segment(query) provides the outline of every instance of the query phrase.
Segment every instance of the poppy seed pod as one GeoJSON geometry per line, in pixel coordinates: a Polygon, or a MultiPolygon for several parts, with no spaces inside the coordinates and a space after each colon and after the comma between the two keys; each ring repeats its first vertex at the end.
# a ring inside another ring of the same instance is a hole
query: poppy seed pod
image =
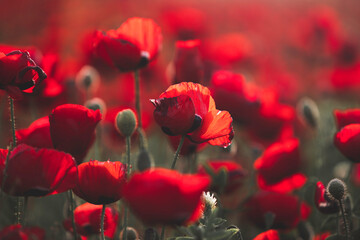
{"type": "Polygon", "coordinates": [[[347,193],[347,187],[345,183],[342,180],[335,178],[328,183],[326,190],[327,195],[329,198],[330,199],[334,201],[335,200],[340,201],[344,199],[347,193]]]}
{"type": "Polygon", "coordinates": [[[129,137],[133,134],[137,127],[137,118],[134,112],[130,109],[126,109],[119,112],[118,113],[115,119],[115,126],[119,133],[124,136],[127,137],[129,137]]]}

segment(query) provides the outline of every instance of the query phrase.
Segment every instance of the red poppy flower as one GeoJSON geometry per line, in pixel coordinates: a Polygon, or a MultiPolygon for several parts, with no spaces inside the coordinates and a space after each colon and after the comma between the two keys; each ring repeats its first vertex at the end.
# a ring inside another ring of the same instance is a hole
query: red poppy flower
{"type": "Polygon", "coordinates": [[[122,71],[131,71],[146,66],[158,53],[161,47],[162,37],[160,28],[153,20],[144,18],[131,18],[126,21],[116,30],[110,30],[105,33],[98,31],[95,33],[94,42],[94,50],[96,54],[111,66],[115,67],[122,71]]]}
{"type": "Polygon", "coordinates": [[[231,65],[242,62],[247,58],[249,58],[252,53],[252,48],[253,48],[251,43],[245,35],[238,33],[230,33],[221,36],[217,39],[205,42],[205,53],[206,57],[210,59],[219,65],[225,67],[231,66],[231,65]]]}
{"type": "Polygon", "coordinates": [[[0,239],[7,240],[45,240],[45,238],[46,234],[44,230],[38,227],[24,227],[19,224],[14,224],[16,225],[11,225],[4,228],[0,231],[0,239]]]}
{"type": "Polygon", "coordinates": [[[336,66],[331,73],[330,80],[331,83],[334,88],[335,91],[358,91],[360,86],[359,82],[360,74],[360,62],[356,62],[353,64],[344,66],[340,65],[341,66],[336,66]]]}
{"type": "Polygon", "coordinates": [[[50,128],[49,117],[47,116],[38,119],[31,124],[28,128],[24,129],[17,130],[16,133],[17,143],[19,144],[23,143],[33,147],[40,148],[53,148],[53,146],[50,134],[50,128]]]}
{"type": "MultiPolygon", "coordinates": [[[[88,203],[84,203],[76,208],[74,211],[74,216],[75,220],[76,230],[81,236],[88,236],[100,233],[100,222],[101,218],[102,206],[100,205],[95,205],[88,203]]],[[[105,211],[104,224],[104,235],[109,238],[113,239],[116,229],[118,220],[118,212],[111,207],[106,207],[105,211]]],[[[70,218],[64,221],[64,226],[68,231],[73,232],[72,224],[70,218]]]]}
{"type": "Polygon", "coordinates": [[[251,85],[246,84],[245,78],[242,75],[233,73],[228,71],[217,71],[212,75],[211,82],[211,91],[214,98],[218,107],[225,110],[229,111],[234,120],[235,121],[242,124],[247,124],[254,120],[254,118],[259,110],[260,104],[258,93],[258,89],[251,85]]]}
{"type": "Polygon", "coordinates": [[[9,150],[0,149],[0,179],[4,179],[2,186],[3,191],[12,196],[43,196],[63,192],[72,188],[75,186],[77,171],[76,164],[71,155],[52,149],[39,149],[28,146],[22,143],[12,150],[5,170],[5,160],[9,150]]]}
{"type": "Polygon", "coordinates": [[[274,230],[269,230],[267,231],[262,233],[256,236],[253,240],[280,240],[280,239],[278,231],[274,230]]]}
{"type": "Polygon", "coordinates": [[[209,179],[195,175],[183,175],[173,170],[157,168],[139,173],[135,173],[124,187],[122,191],[125,200],[134,214],[140,218],[144,223],[151,224],[184,224],[188,222],[195,221],[201,216],[202,202],[201,198],[202,192],[206,190],[209,184],[209,179]],[[142,201],[146,198],[146,202],[142,201]]]}
{"type": "Polygon", "coordinates": [[[337,129],[339,130],[347,125],[355,123],[360,123],[360,109],[348,109],[343,111],[339,110],[334,110],[334,114],[336,122],[337,129]]]}
{"type": "Polygon", "coordinates": [[[226,161],[227,160],[210,160],[212,161],[207,161],[206,164],[210,167],[213,172],[212,173],[208,173],[203,166],[200,166],[198,170],[198,174],[210,177],[212,181],[211,186],[212,184],[212,190],[218,192],[220,191],[218,184],[220,184],[216,182],[216,177],[222,168],[223,169],[225,170],[227,174],[226,185],[224,191],[225,194],[228,194],[232,192],[241,186],[243,182],[244,178],[246,174],[244,170],[241,165],[234,161],[230,160],[226,161]]]}
{"type": "Polygon", "coordinates": [[[14,99],[19,99],[23,97],[24,92],[32,93],[46,77],[46,75],[42,69],[31,59],[28,52],[22,52],[19,50],[13,51],[7,54],[0,52],[0,89],[5,90],[8,94],[8,95],[14,99]]]}
{"type": "Polygon", "coordinates": [[[334,139],[334,143],[335,145],[341,153],[351,161],[356,163],[360,163],[360,124],[349,124],[344,127],[338,132],[335,134],[334,139]]]}
{"type": "Polygon", "coordinates": [[[209,89],[201,85],[190,82],[182,82],[182,83],[170,86],[165,92],[160,95],[158,99],[151,100],[155,107],[154,113],[154,117],[156,121],[162,128],[164,132],[170,135],[181,135],[186,134],[191,141],[198,143],[208,142],[212,145],[217,145],[225,147],[229,145],[234,134],[232,126],[232,119],[230,115],[227,111],[220,111],[216,109],[214,101],[210,94],[209,89]]]}
{"type": "Polygon", "coordinates": [[[271,190],[278,190],[282,192],[292,191],[294,187],[298,188],[305,184],[306,178],[301,174],[297,174],[300,170],[302,162],[300,158],[299,143],[298,139],[293,138],[283,141],[275,143],[269,146],[260,157],[256,160],[254,164],[254,168],[258,171],[258,182],[260,187],[270,190],[272,188],[268,185],[273,185],[282,181],[286,179],[286,182],[282,182],[282,185],[274,188],[271,190]]]}
{"type": "Polygon", "coordinates": [[[187,40],[200,38],[207,30],[207,25],[206,17],[204,13],[198,9],[187,7],[180,8],[169,10],[163,13],[163,21],[167,25],[167,29],[171,34],[175,35],[176,38],[180,40],[187,40]]]}
{"type": "Polygon", "coordinates": [[[297,189],[299,189],[303,187],[307,181],[307,177],[304,174],[300,173],[296,173],[288,177],[286,177],[275,183],[268,183],[261,174],[257,174],[257,182],[259,187],[263,190],[276,192],[281,193],[290,193],[297,189]]]}
{"type": "Polygon", "coordinates": [[[94,111],[80,105],[70,104],[65,104],[55,108],[49,116],[51,138],[55,148],[59,150],[72,154],[79,165],[83,160],[95,139],[95,130],[96,126],[101,119],[101,114],[99,110],[94,111]]]}
{"type": "Polygon", "coordinates": [[[174,62],[174,71],[175,69],[174,83],[187,82],[201,83],[203,79],[204,72],[203,71],[203,66],[202,61],[199,50],[200,40],[190,40],[186,41],[176,41],[176,52],[174,62]]]}
{"type": "Polygon", "coordinates": [[[298,201],[300,200],[295,196],[290,195],[264,191],[260,191],[254,195],[247,201],[245,205],[247,210],[246,213],[247,218],[259,227],[264,228],[266,227],[265,218],[265,214],[270,212],[274,214],[275,216],[273,224],[270,228],[277,229],[290,229],[295,227],[301,219],[305,219],[309,216],[310,212],[310,207],[304,203],[298,201]]]}
{"type": "Polygon", "coordinates": [[[76,185],[73,190],[76,195],[93,204],[107,204],[112,203],[118,201],[122,197],[121,192],[121,188],[126,180],[126,175],[125,166],[120,162],[112,162],[108,161],[104,162],[100,162],[95,160],[91,160],[90,162],[83,163],[78,166],[78,180],[76,185]]]}
{"type": "Polygon", "coordinates": [[[323,232],[325,233],[321,233],[314,236],[314,240],[325,240],[332,234],[329,232],[323,232]]]}
{"type": "Polygon", "coordinates": [[[331,214],[338,213],[339,211],[339,205],[334,201],[329,200],[326,194],[326,189],[323,183],[319,181],[316,186],[315,193],[315,205],[319,211],[325,214],[331,214]]]}

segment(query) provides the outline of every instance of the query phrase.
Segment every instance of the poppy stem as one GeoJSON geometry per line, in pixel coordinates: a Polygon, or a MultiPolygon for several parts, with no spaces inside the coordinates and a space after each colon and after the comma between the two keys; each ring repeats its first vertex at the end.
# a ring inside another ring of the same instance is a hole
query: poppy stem
{"type": "Polygon", "coordinates": [[[72,190],[69,190],[70,206],[71,216],[73,231],[75,240],[79,239],[78,238],[78,237],[76,229],[75,218],[74,213],[75,205],[74,198],[72,190]]]}
{"type": "Polygon", "coordinates": [[[101,234],[101,239],[104,240],[105,240],[104,229],[104,224],[105,212],[106,206],[107,205],[103,204],[101,216],[101,230],[100,228],[101,234]]]}
{"type": "Polygon", "coordinates": [[[135,86],[135,104],[137,115],[138,122],[138,126],[137,130],[139,134],[140,139],[139,144],[140,149],[143,150],[147,148],[146,138],[142,127],[141,107],[140,94],[140,85],[139,70],[135,70],[134,72],[135,86]]]}
{"type": "Polygon", "coordinates": [[[165,225],[163,225],[161,231],[161,233],[160,240],[164,240],[165,232],[165,225]]]}
{"type": "Polygon", "coordinates": [[[345,230],[345,239],[347,240],[349,239],[348,234],[349,236],[349,230],[346,217],[345,214],[344,208],[344,204],[343,200],[340,200],[339,203],[340,208],[342,217],[343,218],[343,222],[345,230]]]}
{"type": "Polygon", "coordinates": [[[15,126],[15,120],[14,107],[14,103],[13,99],[9,96],[10,110],[10,120],[12,132],[12,137],[13,141],[12,148],[15,148],[16,147],[16,143],[15,126]]]}
{"type": "MultiPolygon", "coordinates": [[[[131,138],[132,137],[128,136],[126,138],[126,146],[127,164],[127,177],[129,178],[131,171],[130,162],[130,158],[131,142],[131,138]]],[[[121,239],[127,239],[127,217],[128,209],[126,205],[124,208],[124,217],[123,234],[123,238],[121,239]]]]}
{"type": "Polygon", "coordinates": [[[174,157],[172,164],[171,169],[174,169],[175,167],[176,162],[178,158],[180,151],[183,145],[185,139],[185,135],[182,135],[180,141],[180,142],[176,151],[174,157]]]}

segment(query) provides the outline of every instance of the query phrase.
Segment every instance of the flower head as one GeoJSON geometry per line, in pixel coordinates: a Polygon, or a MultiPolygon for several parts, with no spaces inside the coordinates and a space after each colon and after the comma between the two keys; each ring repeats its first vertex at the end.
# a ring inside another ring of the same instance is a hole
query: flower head
{"type": "Polygon", "coordinates": [[[46,77],[46,75],[42,69],[31,59],[28,52],[24,52],[17,50],[18,51],[13,51],[7,54],[0,52],[0,89],[4,90],[14,99],[18,99],[22,98],[24,92],[33,92],[46,77]]]}
{"type": "Polygon", "coordinates": [[[91,160],[90,162],[83,163],[78,166],[78,171],[79,171],[77,184],[73,190],[76,195],[93,204],[107,204],[112,203],[118,201],[122,197],[121,193],[121,189],[126,179],[126,175],[125,166],[120,162],[112,162],[108,161],[104,162],[100,162],[95,160],[91,160]]]}
{"type": "Polygon", "coordinates": [[[201,215],[201,210],[203,206],[201,197],[202,193],[207,187],[209,183],[209,179],[195,175],[183,175],[173,170],[154,168],[156,169],[146,171],[139,173],[135,173],[130,179],[128,183],[124,186],[122,191],[124,199],[136,216],[138,216],[143,222],[151,224],[185,224],[189,222],[197,220],[201,215]],[[146,202],[142,201],[146,198],[146,202]]]}
{"type": "Polygon", "coordinates": [[[162,128],[164,132],[170,135],[182,135],[186,134],[191,141],[198,143],[208,142],[212,145],[217,145],[225,147],[229,145],[234,135],[232,124],[232,119],[230,115],[227,111],[221,111],[216,109],[214,100],[211,96],[209,89],[199,84],[188,82],[182,82],[182,83],[170,86],[165,92],[160,95],[158,99],[151,100],[155,107],[154,113],[154,117],[156,121],[162,128]]]}

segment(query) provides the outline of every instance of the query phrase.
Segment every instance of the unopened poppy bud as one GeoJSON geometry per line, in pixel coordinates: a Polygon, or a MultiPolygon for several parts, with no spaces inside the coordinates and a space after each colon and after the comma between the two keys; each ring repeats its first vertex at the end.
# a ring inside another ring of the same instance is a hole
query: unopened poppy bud
{"type": "Polygon", "coordinates": [[[144,171],[148,169],[153,167],[154,163],[153,159],[149,152],[145,150],[141,150],[137,158],[137,166],[136,166],[139,171],[144,171]]]}
{"type": "Polygon", "coordinates": [[[148,228],[145,230],[144,239],[145,240],[159,240],[159,236],[157,232],[154,228],[148,228]]]}
{"type": "Polygon", "coordinates": [[[297,109],[300,119],[307,125],[313,128],[315,128],[319,125],[320,115],[319,110],[316,104],[312,99],[305,97],[299,101],[297,105],[297,109]]]}
{"type": "Polygon", "coordinates": [[[105,116],[106,112],[106,104],[102,99],[98,98],[93,98],[87,101],[86,101],[84,105],[89,109],[94,110],[100,110],[102,116],[105,116]]]}
{"type": "Polygon", "coordinates": [[[126,109],[119,112],[118,113],[115,119],[115,126],[119,133],[126,137],[130,137],[133,134],[137,127],[137,119],[135,113],[130,109],[126,109]]]}
{"type": "Polygon", "coordinates": [[[98,72],[94,67],[87,65],[86,65],[81,68],[81,69],[77,74],[75,79],[77,86],[81,89],[88,90],[90,89],[94,91],[95,90],[96,90],[100,83],[100,76],[98,72]]]}
{"type": "Polygon", "coordinates": [[[347,193],[347,187],[345,183],[341,180],[336,178],[334,179],[332,179],[328,184],[326,189],[326,193],[329,199],[335,201],[335,200],[340,201],[344,199],[347,193]]]}
{"type": "Polygon", "coordinates": [[[134,228],[130,227],[125,228],[127,229],[127,239],[124,239],[123,236],[123,231],[124,233],[123,229],[120,234],[120,239],[123,240],[137,240],[139,239],[139,235],[137,231],[134,228]]]}

